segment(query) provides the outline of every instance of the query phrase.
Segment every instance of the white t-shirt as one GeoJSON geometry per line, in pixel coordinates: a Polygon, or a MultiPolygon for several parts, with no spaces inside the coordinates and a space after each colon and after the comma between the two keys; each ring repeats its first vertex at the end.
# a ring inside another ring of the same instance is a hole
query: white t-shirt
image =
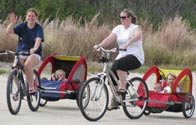
{"type": "Polygon", "coordinates": [[[172,90],[170,86],[167,86],[163,89],[162,93],[172,93],[172,90]]]}
{"type": "MultiPolygon", "coordinates": [[[[162,93],[172,93],[172,90],[170,86],[169,85],[165,87],[161,92],[162,93]]],[[[177,85],[176,90],[176,92],[180,92],[180,89],[177,85]]]]}
{"type": "MultiPolygon", "coordinates": [[[[128,29],[125,29],[123,25],[119,25],[114,28],[112,32],[112,33],[116,34],[117,38],[117,42],[120,49],[128,40],[129,40],[133,37],[134,33],[134,29],[140,26],[133,24],[132,23],[128,29]]],[[[127,55],[131,54],[135,56],[140,62],[142,65],[144,62],[144,53],[142,45],[142,38],[137,41],[133,43],[132,43],[127,47],[127,51],[119,51],[119,53],[117,57],[116,56],[116,60],[121,58],[127,55]]]]}

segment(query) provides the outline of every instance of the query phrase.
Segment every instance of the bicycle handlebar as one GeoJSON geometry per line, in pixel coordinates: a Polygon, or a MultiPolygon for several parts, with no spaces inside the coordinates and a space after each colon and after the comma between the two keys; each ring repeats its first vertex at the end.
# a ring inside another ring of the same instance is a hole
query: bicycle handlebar
{"type": "Polygon", "coordinates": [[[109,62],[110,56],[110,54],[115,52],[122,51],[126,51],[126,49],[117,48],[107,49],[102,48],[104,47],[100,47],[95,51],[100,51],[102,54],[101,58],[99,60],[100,64],[102,61],[103,63],[108,62],[109,62]]]}
{"type": "Polygon", "coordinates": [[[5,55],[9,54],[18,55],[22,55],[26,56],[30,55],[30,52],[28,51],[15,52],[10,50],[2,50],[4,51],[0,51],[0,55],[5,55]]]}
{"type": "Polygon", "coordinates": [[[103,47],[99,47],[97,50],[97,51],[101,51],[107,53],[105,52],[109,53],[113,52],[112,53],[120,51],[128,51],[125,49],[119,48],[105,49],[103,47]]]}
{"type": "Polygon", "coordinates": [[[3,50],[3,52],[1,49],[0,54],[5,54],[7,52],[3,50]]]}

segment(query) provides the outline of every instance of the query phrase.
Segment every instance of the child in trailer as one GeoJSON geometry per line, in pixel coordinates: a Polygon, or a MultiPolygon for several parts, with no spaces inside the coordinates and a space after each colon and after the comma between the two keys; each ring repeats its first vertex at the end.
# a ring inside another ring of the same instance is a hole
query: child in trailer
{"type": "Polygon", "coordinates": [[[155,83],[154,90],[156,92],[161,92],[162,91],[162,87],[161,83],[155,83]]]}
{"type": "MultiPolygon", "coordinates": [[[[165,87],[164,88],[162,92],[163,93],[172,93],[172,88],[171,90],[173,83],[174,85],[175,79],[176,81],[176,76],[174,74],[170,73],[169,73],[167,77],[167,81],[165,82],[167,82],[167,86],[165,87]]],[[[176,88],[176,92],[180,92],[180,89],[178,85],[176,88]]]]}
{"type": "Polygon", "coordinates": [[[66,77],[66,73],[61,69],[57,69],[59,70],[56,70],[56,72],[52,74],[52,80],[63,81],[67,81],[66,77]]]}

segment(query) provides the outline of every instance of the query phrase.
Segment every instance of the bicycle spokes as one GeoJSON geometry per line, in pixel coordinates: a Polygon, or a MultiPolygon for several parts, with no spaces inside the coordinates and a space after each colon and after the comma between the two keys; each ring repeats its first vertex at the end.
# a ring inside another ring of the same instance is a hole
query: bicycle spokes
{"type": "Polygon", "coordinates": [[[127,83],[127,94],[124,96],[123,101],[124,102],[123,109],[125,113],[128,117],[132,119],[136,119],[142,116],[144,112],[147,105],[148,97],[148,91],[147,87],[145,83],[141,78],[136,77],[132,79],[128,85],[127,83]]]}
{"type": "Polygon", "coordinates": [[[104,114],[106,111],[108,103],[108,93],[107,89],[105,85],[103,86],[102,84],[98,84],[98,82],[100,79],[96,77],[97,78],[94,78],[90,79],[85,82],[85,85],[82,89],[80,94],[80,98],[79,102],[80,110],[84,117],[88,120],[92,121],[96,121],[100,119],[104,114]],[[84,95],[89,95],[86,97],[91,97],[89,98],[84,98],[84,95]]]}

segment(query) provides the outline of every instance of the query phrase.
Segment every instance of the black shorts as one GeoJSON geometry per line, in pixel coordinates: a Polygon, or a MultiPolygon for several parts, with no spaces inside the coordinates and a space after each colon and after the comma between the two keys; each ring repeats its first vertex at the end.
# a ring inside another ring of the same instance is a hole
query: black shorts
{"type": "MultiPolygon", "coordinates": [[[[141,65],[141,64],[137,58],[133,55],[128,55],[126,56],[121,58],[117,60],[115,60],[112,66],[112,70],[116,76],[117,78],[118,79],[119,79],[117,75],[117,70],[127,71],[136,69],[140,67],[141,65]]],[[[114,83],[114,80],[113,81],[114,83]]]]}

